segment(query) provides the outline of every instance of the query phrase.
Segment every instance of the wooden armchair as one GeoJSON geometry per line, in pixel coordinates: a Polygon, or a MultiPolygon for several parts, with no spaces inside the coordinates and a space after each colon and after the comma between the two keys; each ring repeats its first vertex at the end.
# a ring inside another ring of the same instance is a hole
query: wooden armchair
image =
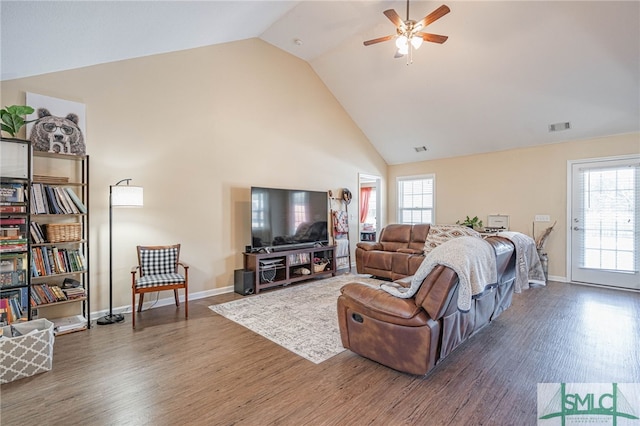
{"type": "Polygon", "coordinates": [[[185,293],[185,319],[188,319],[188,265],[179,260],[180,250],[180,244],[161,246],[137,246],[138,265],[132,268],[132,322],[134,330],[136,317],[135,304],[135,296],[139,293],[138,307],[137,312],[141,312],[145,293],[169,290],[173,290],[176,306],[180,305],[178,294],[178,289],[183,288],[185,293]],[[183,274],[179,274],[179,266],[183,269],[183,274]]]}

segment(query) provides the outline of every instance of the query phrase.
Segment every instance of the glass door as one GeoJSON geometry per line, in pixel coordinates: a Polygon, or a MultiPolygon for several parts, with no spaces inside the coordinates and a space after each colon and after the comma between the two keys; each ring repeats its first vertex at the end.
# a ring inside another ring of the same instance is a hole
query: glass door
{"type": "Polygon", "coordinates": [[[640,217],[640,157],[629,157],[620,159],[607,159],[585,162],[574,162],[571,167],[570,249],[570,277],[572,281],[635,289],[640,289],[640,217]]]}

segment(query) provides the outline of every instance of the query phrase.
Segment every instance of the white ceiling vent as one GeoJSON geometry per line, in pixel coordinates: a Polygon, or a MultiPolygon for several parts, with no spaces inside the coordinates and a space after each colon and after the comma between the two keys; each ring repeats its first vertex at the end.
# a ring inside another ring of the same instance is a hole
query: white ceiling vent
{"type": "Polygon", "coordinates": [[[426,146],[422,146],[418,147],[414,147],[414,150],[417,152],[423,152],[427,151],[427,150],[426,146]]]}
{"type": "Polygon", "coordinates": [[[549,127],[549,132],[555,132],[567,130],[571,129],[570,122],[562,122],[560,123],[550,124],[549,127]]]}

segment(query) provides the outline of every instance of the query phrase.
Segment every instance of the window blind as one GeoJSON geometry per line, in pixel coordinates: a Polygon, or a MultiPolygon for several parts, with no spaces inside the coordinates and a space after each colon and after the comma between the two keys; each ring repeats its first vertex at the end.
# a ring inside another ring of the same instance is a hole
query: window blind
{"type": "Polygon", "coordinates": [[[435,175],[426,175],[424,176],[398,179],[398,222],[404,224],[427,223],[433,223],[435,206],[434,187],[435,175]]]}
{"type": "Polygon", "coordinates": [[[638,252],[640,233],[638,228],[640,209],[640,164],[630,164],[621,166],[580,168],[578,178],[580,197],[575,225],[581,230],[581,242],[582,250],[579,257],[580,267],[584,268],[628,272],[638,271],[638,252]]]}

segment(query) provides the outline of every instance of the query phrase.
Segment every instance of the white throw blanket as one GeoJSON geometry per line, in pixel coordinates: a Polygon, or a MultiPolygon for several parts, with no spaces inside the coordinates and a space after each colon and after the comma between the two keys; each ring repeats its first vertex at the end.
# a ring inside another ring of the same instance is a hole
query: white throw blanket
{"type": "Polygon", "coordinates": [[[518,294],[524,289],[529,289],[530,284],[546,285],[546,281],[543,269],[536,248],[535,241],[530,237],[524,234],[518,232],[502,231],[496,235],[509,239],[514,243],[516,255],[516,276],[514,290],[518,294]]]}
{"type": "Polygon", "coordinates": [[[413,297],[420,287],[423,281],[436,265],[443,265],[449,267],[457,273],[459,279],[458,308],[463,311],[468,311],[471,307],[472,296],[480,293],[485,290],[486,286],[497,283],[497,276],[495,252],[490,244],[484,240],[476,237],[464,236],[465,237],[454,238],[438,246],[428,253],[412,279],[410,287],[406,288],[389,283],[382,284],[380,288],[398,298],[408,298],[413,297]]]}

